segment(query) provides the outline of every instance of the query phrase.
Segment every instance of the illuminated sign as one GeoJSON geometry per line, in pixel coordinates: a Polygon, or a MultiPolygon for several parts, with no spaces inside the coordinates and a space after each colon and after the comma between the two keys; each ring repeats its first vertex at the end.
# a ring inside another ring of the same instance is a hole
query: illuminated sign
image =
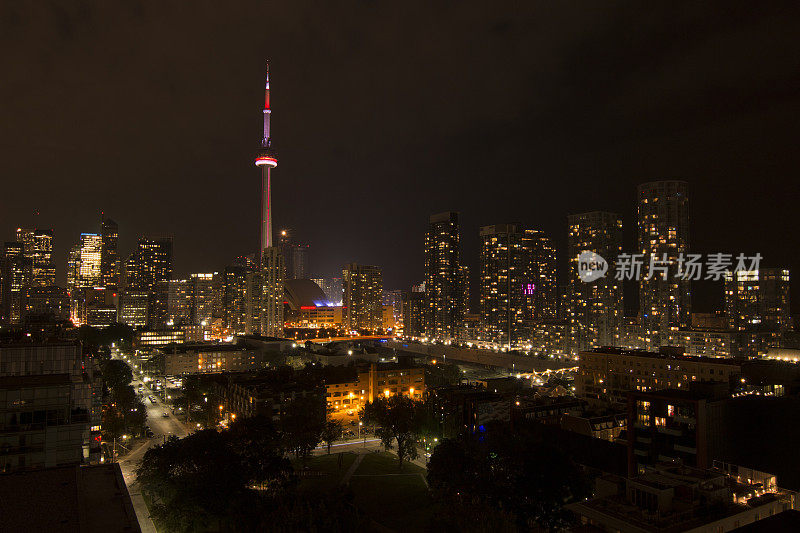
{"type": "Polygon", "coordinates": [[[535,284],[527,283],[529,284],[523,284],[523,294],[527,296],[528,295],[535,295],[535,284]]]}

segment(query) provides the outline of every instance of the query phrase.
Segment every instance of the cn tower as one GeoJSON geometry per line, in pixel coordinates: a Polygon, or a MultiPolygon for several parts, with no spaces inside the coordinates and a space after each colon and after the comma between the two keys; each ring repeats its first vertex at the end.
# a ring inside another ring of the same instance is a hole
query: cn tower
{"type": "Polygon", "coordinates": [[[259,258],[263,257],[264,250],[272,246],[272,220],[271,197],[271,169],[277,166],[277,159],[271,148],[270,127],[270,117],[271,113],[270,104],[269,63],[267,61],[266,73],[265,100],[263,114],[263,136],[260,149],[256,156],[255,165],[261,167],[262,173],[262,196],[259,258]]]}

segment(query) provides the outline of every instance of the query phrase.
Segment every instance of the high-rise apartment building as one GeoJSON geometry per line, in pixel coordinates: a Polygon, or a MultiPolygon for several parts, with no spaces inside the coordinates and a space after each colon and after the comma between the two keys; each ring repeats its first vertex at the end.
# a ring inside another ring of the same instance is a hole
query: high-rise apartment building
{"type": "Polygon", "coordinates": [[[522,236],[522,250],[526,253],[530,253],[529,274],[532,284],[526,285],[523,291],[527,301],[523,319],[537,321],[548,320],[556,318],[558,310],[557,283],[556,271],[557,269],[555,249],[550,239],[540,230],[525,229],[522,236]]]}
{"type": "Polygon", "coordinates": [[[592,347],[620,345],[621,324],[624,314],[622,282],[615,277],[617,259],[623,248],[623,229],[621,217],[614,213],[599,211],[569,215],[568,251],[569,265],[567,318],[569,323],[573,349],[584,350],[592,347]],[[584,251],[594,252],[602,257],[608,264],[608,270],[604,276],[592,282],[584,282],[579,278],[578,257],[584,251]]]}
{"type": "Polygon", "coordinates": [[[382,272],[380,267],[351,263],[344,268],[343,273],[345,320],[346,331],[369,330],[377,330],[381,328],[383,308],[382,303],[382,272]]]}
{"type": "Polygon", "coordinates": [[[403,321],[403,299],[401,290],[383,291],[383,300],[382,302],[384,306],[391,306],[392,310],[392,315],[395,326],[393,327],[396,329],[402,329],[403,321]]]}
{"type": "Polygon", "coordinates": [[[450,339],[456,337],[456,331],[463,320],[464,308],[462,282],[463,278],[460,266],[460,229],[458,212],[445,212],[430,216],[429,226],[425,236],[425,286],[427,306],[425,323],[427,336],[431,338],[450,339]]]}
{"type": "Polygon", "coordinates": [[[190,274],[188,282],[189,286],[189,313],[190,319],[193,325],[211,326],[216,296],[215,291],[215,278],[219,278],[219,273],[214,273],[198,273],[190,274]]]}
{"type": "Polygon", "coordinates": [[[470,271],[469,267],[465,265],[461,265],[460,268],[463,311],[464,315],[470,314],[471,306],[470,300],[471,296],[470,287],[471,286],[470,279],[470,271]]]}
{"type": "Polygon", "coordinates": [[[403,335],[410,337],[423,337],[425,332],[425,292],[413,291],[403,291],[403,335]]]}
{"type": "Polygon", "coordinates": [[[284,229],[279,233],[278,244],[284,258],[286,279],[308,279],[309,274],[308,257],[309,245],[297,243],[292,240],[292,229],[284,229]]]}
{"type": "Polygon", "coordinates": [[[670,333],[691,326],[691,285],[689,280],[678,276],[680,256],[686,258],[689,251],[689,217],[688,184],[683,181],[658,181],[641,184],[638,188],[638,235],[639,253],[643,254],[645,263],[640,280],[640,305],[639,312],[642,331],[642,345],[649,347],[656,347],[664,343],[670,333]],[[654,276],[645,275],[645,270],[649,273],[651,264],[664,268],[654,270],[654,276]]]}
{"type": "Polygon", "coordinates": [[[24,245],[24,253],[27,266],[30,270],[30,279],[26,281],[26,285],[38,287],[45,287],[55,285],[56,270],[52,253],[53,233],[52,229],[40,229],[18,228],[16,232],[16,240],[24,245]]]}
{"type": "Polygon", "coordinates": [[[109,218],[103,217],[101,223],[101,236],[102,244],[100,265],[102,286],[113,291],[118,290],[119,282],[118,235],[118,224],[109,218]]]}
{"type": "Polygon", "coordinates": [[[746,356],[754,356],[763,355],[770,348],[782,346],[784,334],[793,330],[792,318],[790,312],[790,273],[788,269],[776,268],[762,268],[752,271],[743,270],[725,273],[725,302],[729,325],[734,335],[735,355],[746,356]]]}
{"type": "Polygon", "coordinates": [[[232,265],[225,268],[223,275],[223,325],[231,334],[243,334],[246,330],[247,307],[246,303],[247,293],[247,277],[248,271],[245,266],[232,265]]]}
{"type": "Polygon", "coordinates": [[[555,312],[556,304],[555,257],[554,250],[548,239],[535,230],[519,231],[515,224],[501,224],[480,228],[481,246],[480,301],[481,329],[481,340],[510,345],[527,340],[525,322],[544,319],[555,312]]]}
{"type": "Polygon", "coordinates": [[[261,278],[261,294],[260,335],[270,337],[279,337],[283,336],[284,322],[284,276],[285,268],[282,255],[279,247],[267,247],[262,254],[262,263],[260,272],[261,278]]]}
{"type": "Polygon", "coordinates": [[[343,297],[343,286],[341,277],[333,277],[331,278],[316,278],[312,279],[324,292],[331,306],[338,306],[342,305],[343,297]]]}

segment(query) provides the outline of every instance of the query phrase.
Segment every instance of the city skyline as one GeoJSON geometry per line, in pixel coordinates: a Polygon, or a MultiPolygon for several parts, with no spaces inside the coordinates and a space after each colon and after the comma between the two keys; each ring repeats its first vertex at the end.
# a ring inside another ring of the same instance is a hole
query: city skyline
{"type": "MultiPolygon", "coordinates": [[[[129,42],[130,63],[120,63],[117,75],[96,78],[90,91],[77,90],[83,78],[68,69],[77,56],[71,46],[56,48],[57,69],[26,49],[8,65],[10,76],[34,64],[33,74],[18,75],[18,84],[0,89],[8,101],[24,100],[29,109],[53,111],[58,119],[52,142],[30,136],[52,123],[53,113],[10,114],[8,130],[16,136],[5,141],[10,202],[0,216],[8,241],[17,227],[52,228],[58,279],[63,284],[67,253],[81,232],[94,231],[100,209],[120,225],[120,256],[128,255],[141,235],[174,235],[176,273],[222,271],[234,256],[255,252],[258,184],[250,163],[258,126],[252,118],[263,82],[263,57],[269,57],[281,83],[273,89],[273,100],[281,104],[273,119],[281,132],[281,171],[273,194],[286,200],[275,208],[275,228],[291,227],[300,241],[311,246],[312,275],[331,276],[350,261],[383,266],[386,288],[406,288],[423,280],[424,230],[429,215],[448,210],[461,212],[462,254],[474,283],[478,275],[479,227],[508,222],[542,230],[554,242],[564,272],[568,215],[596,210],[620,213],[625,227],[624,249],[636,249],[636,187],[643,182],[671,178],[687,181],[692,195],[692,247],[699,252],[761,252],[767,265],[795,269],[800,265],[792,244],[764,235],[764,213],[773,232],[791,224],[791,199],[783,178],[799,166],[796,153],[776,149],[795,138],[797,97],[781,91],[792,71],[786,62],[741,55],[749,43],[760,42],[763,57],[778,57],[786,17],[779,11],[749,12],[747,20],[728,12],[683,34],[666,26],[693,21],[691,13],[658,21],[643,21],[631,37],[654,53],[626,51],[604,25],[631,21],[618,12],[587,13],[570,21],[569,30],[589,29],[598,51],[562,47],[561,38],[548,32],[541,38],[550,58],[513,54],[515,47],[530,44],[523,28],[535,24],[535,8],[521,8],[518,21],[470,8],[461,16],[479,22],[480,34],[495,47],[472,56],[449,56],[450,66],[425,54],[435,44],[429,32],[412,26],[409,31],[421,41],[419,51],[396,52],[399,65],[379,69],[366,80],[361,67],[375,62],[387,24],[377,14],[360,16],[358,29],[342,23],[312,30],[343,44],[352,32],[372,47],[292,50],[280,43],[282,34],[257,38],[226,26],[208,65],[198,65],[199,32],[213,24],[211,13],[198,8],[177,31],[188,42],[161,58],[149,47],[168,38],[156,26],[162,12],[118,13],[111,7],[97,12],[100,28],[87,23],[75,13],[50,14],[50,24],[61,22],[70,31],[42,37],[47,43],[106,42],[110,51],[122,46],[112,30],[119,21],[136,20],[156,33],[151,42],[129,42]],[[47,72],[63,94],[54,110],[35,86],[47,72]],[[120,95],[132,109],[121,122],[104,113],[110,94],[120,95]],[[129,79],[144,59],[153,63],[153,71],[170,68],[170,79],[129,79]],[[560,98],[548,84],[567,80],[577,86],[560,98]],[[70,179],[51,178],[50,163],[55,156],[70,179]],[[718,64],[714,43],[738,61],[718,64]],[[74,110],[95,105],[98,111],[72,121],[74,110]],[[482,195],[480,182],[490,175],[494,195],[482,195]],[[641,94],[651,101],[616,102],[622,95],[641,94]],[[602,52],[617,54],[609,72],[602,65],[602,52]],[[124,165],[118,164],[121,145],[133,148],[124,165]],[[766,43],[759,21],[775,22],[766,43]],[[698,76],[668,76],[676,69],[689,69],[698,76]],[[482,156],[478,164],[467,164],[478,145],[482,156]],[[326,213],[341,213],[332,222],[318,223],[326,213]],[[144,90],[153,96],[141,103],[133,96],[144,90]],[[612,102],[620,106],[613,119],[605,111],[612,102]],[[36,195],[33,184],[42,185],[53,194],[36,195]],[[363,225],[365,213],[382,223],[363,225]],[[487,54],[498,54],[502,61],[488,62],[487,54]],[[729,35],[738,35],[740,44],[730,44],[729,35]],[[22,147],[18,139],[39,139],[22,147]],[[416,152],[412,162],[398,155],[416,152]],[[142,187],[130,190],[134,175],[142,187]],[[474,117],[476,93],[482,102],[474,117]],[[583,124],[578,132],[563,124],[583,124]]],[[[722,289],[716,286],[704,296],[702,288],[693,293],[694,307],[707,309],[722,303],[722,289]]],[[[85,77],[104,70],[107,52],[98,51],[83,68],[85,77]]],[[[445,11],[436,15],[445,34],[464,37],[445,11]]],[[[297,16],[289,7],[270,14],[275,19],[297,16]]],[[[551,7],[543,14],[560,21],[560,9],[551,7]]]]}

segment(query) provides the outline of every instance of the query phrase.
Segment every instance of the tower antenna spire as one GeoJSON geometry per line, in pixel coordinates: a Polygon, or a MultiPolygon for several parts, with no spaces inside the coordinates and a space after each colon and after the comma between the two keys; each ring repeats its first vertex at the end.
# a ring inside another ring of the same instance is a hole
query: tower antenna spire
{"type": "Polygon", "coordinates": [[[260,255],[267,248],[272,247],[272,221],[271,188],[271,169],[277,166],[277,159],[272,149],[271,143],[270,122],[271,114],[270,103],[269,60],[266,64],[265,87],[265,97],[263,113],[263,136],[260,149],[256,157],[255,164],[261,168],[262,174],[262,198],[260,255]]]}

